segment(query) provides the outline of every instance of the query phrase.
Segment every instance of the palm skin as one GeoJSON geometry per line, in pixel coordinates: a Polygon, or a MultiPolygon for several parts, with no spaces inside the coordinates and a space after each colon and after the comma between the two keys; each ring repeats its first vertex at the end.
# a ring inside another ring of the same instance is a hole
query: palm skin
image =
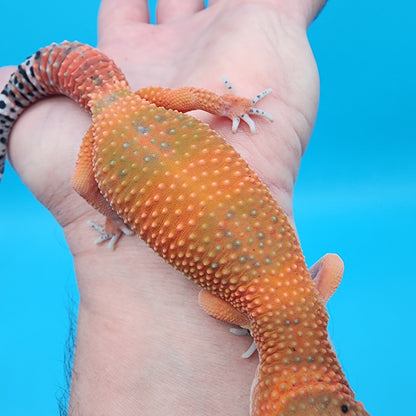
{"type": "MultiPolygon", "coordinates": [[[[137,238],[123,237],[114,252],[92,244],[96,234],[85,225],[88,218],[100,224],[105,220],[72,190],[70,182],[80,141],[90,122],[90,116],[63,96],[42,100],[26,110],[14,127],[9,145],[9,157],[16,170],[33,193],[53,214],[64,230],[74,261],[80,295],[77,341],[71,390],[70,414],[147,415],[171,414],[180,415],[244,415],[248,413],[250,388],[258,358],[243,360],[240,356],[251,342],[247,337],[236,337],[228,332],[228,326],[207,316],[197,304],[198,288],[168,266],[137,238]]],[[[207,122],[234,146],[263,180],[292,221],[292,192],[302,154],[309,140],[317,111],[319,83],[316,67],[306,36],[306,28],[325,1],[317,0],[287,2],[283,1],[211,1],[208,9],[202,11],[202,1],[177,2],[165,0],[159,2],[159,26],[149,26],[145,1],[122,0],[103,0],[99,20],[99,48],[122,68],[133,90],[149,85],[175,87],[190,85],[210,89],[222,94],[221,74],[225,74],[232,82],[238,95],[251,97],[269,86],[275,92],[258,105],[274,116],[275,123],[256,118],[257,134],[251,135],[247,126],[241,126],[236,134],[231,134],[231,121],[196,112],[197,117],[207,122]]],[[[0,71],[1,82],[5,83],[12,69],[6,67],[0,71]]]]}

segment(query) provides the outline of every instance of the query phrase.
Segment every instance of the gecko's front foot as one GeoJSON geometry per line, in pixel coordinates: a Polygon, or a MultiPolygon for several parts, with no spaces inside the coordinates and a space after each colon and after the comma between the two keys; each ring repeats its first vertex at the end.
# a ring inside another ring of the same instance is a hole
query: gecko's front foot
{"type": "Polygon", "coordinates": [[[223,75],[223,80],[226,87],[230,94],[224,94],[221,98],[229,104],[224,114],[222,114],[232,120],[232,132],[235,133],[239,126],[241,119],[249,126],[251,133],[255,133],[255,124],[249,114],[264,117],[272,122],[274,121],[273,116],[263,110],[256,108],[255,104],[266,96],[273,92],[271,88],[270,88],[263,91],[258,94],[251,100],[239,97],[235,95],[232,85],[228,79],[223,75]]]}

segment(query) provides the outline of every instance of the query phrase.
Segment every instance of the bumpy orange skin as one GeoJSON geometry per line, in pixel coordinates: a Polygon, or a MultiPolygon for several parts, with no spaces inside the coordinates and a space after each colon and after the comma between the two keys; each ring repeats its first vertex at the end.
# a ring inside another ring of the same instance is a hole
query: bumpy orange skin
{"type": "MultiPolygon", "coordinates": [[[[175,92],[152,89],[142,90],[140,94],[132,93],[119,69],[105,56],[85,45],[65,43],[44,49],[26,62],[28,77],[33,63],[33,72],[38,83],[45,86],[45,94],[62,93],[69,96],[91,111],[94,123],[85,137],[73,183],[78,191],[95,207],[109,217],[120,218],[167,261],[203,288],[227,302],[245,316],[259,351],[260,362],[253,385],[251,403],[251,416],[317,416],[368,415],[360,403],[356,402],[328,339],[327,326],[328,316],[308,271],[296,236],[286,217],[266,187],[247,164],[225,140],[200,121],[182,113],[157,107],[142,97],[153,98],[160,106],[166,94],[166,105],[175,107],[175,92]]],[[[203,92],[196,97],[209,102],[197,106],[211,108],[217,105],[218,96],[203,92]]],[[[187,109],[186,95],[195,93],[194,89],[180,89],[178,107],[187,109]]],[[[25,75],[18,79],[24,83],[25,75]]]]}
{"type": "Polygon", "coordinates": [[[286,403],[300,411],[307,403],[312,391],[319,393],[315,405],[322,411],[321,406],[328,406],[328,394],[335,394],[339,403],[338,410],[353,396],[329,343],[326,328],[328,317],[309,274],[296,236],[286,217],[268,191],[244,160],[218,135],[196,119],[178,112],[152,106],[133,95],[127,95],[101,112],[93,120],[96,140],[93,151],[95,178],[102,193],[120,217],[156,251],[170,263],[202,287],[230,303],[248,317],[261,360],[258,376],[253,392],[252,415],[270,415],[285,414],[286,403]],[[300,404],[295,405],[297,396],[300,404]]]}

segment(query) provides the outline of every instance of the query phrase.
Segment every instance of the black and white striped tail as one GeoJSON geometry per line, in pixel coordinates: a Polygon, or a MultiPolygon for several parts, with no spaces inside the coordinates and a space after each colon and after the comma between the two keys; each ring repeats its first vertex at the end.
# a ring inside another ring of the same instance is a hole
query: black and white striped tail
{"type": "Polygon", "coordinates": [[[27,58],[24,63],[20,64],[15,72],[11,76],[8,82],[0,93],[0,182],[2,178],[5,164],[8,139],[12,126],[22,112],[33,103],[50,94],[46,91],[36,78],[34,70],[34,62],[38,59],[43,50],[39,50],[33,55],[27,58]]]}

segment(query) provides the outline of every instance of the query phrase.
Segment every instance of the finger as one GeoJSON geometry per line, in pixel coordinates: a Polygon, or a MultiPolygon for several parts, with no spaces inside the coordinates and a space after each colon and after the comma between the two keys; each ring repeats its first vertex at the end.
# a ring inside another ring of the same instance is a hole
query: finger
{"type": "Polygon", "coordinates": [[[204,9],[205,7],[203,0],[189,0],[182,2],[175,0],[159,0],[157,6],[157,23],[160,24],[168,23],[194,14],[195,13],[204,9]]]}
{"type": "Polygon", "coordinates": [[[147,0],[102,0],[99,11],[98,24],[99,37],[105,35],[110,37],[112,28],[118,28],[123,27],[127,24],[132,23],[149,23],[149,13],[147,0]]]}

